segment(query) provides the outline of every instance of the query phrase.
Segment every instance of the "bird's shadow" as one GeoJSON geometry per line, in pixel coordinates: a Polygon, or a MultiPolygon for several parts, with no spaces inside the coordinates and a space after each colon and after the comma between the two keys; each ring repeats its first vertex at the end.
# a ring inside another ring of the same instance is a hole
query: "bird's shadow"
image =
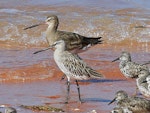
{"type": "Polygon", "coordinates": [[[111,82],[118,82],[127,81],[124,79],[91,79],[89,80],[80,80],[80,82],[87,82],[98,83],[111,82]]]}
{"type": "Polygon", "coordinates": [[[82,101],[85,102],[103,102],[108,103],[112,100],[100,98],[83,98],[82,101]]]}

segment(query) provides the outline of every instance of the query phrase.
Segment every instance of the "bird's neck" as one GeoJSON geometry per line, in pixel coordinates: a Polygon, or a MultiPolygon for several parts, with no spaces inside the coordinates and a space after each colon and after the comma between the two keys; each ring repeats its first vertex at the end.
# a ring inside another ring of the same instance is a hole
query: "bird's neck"
{"type": "Polygon", "coordinates": [[[65,47],[62,47],[62,46],[58,48],[54,51],[60,52],[58,53],[63,53],[65,51],[65,47]]]}
{"type": "Polygon", "coordinates": [[[50,24],[52,25],[49,25],[46,31],[46,35],[48,36],[56,33],[57,29],[57,28],[54,24],[50,24]]]}
{"type": "Polygon", "coordinates": [[[47,42],[50,44],[48,45],[52,45],[54,43],[55,39],[55,35],[57,31],[57,27],[53,24],[51,25],[49,25],[46,31],[46,36],[47,42]]]}
{"type": "Polygon", "coordinates": [[[60,61],[61,59],[59,58],[63,58],[65,54],[65,50],[63,48],[57,49],[59,48],[55,49],[54,54],[54,59],[56,62],[56,63],[60,61]]]}

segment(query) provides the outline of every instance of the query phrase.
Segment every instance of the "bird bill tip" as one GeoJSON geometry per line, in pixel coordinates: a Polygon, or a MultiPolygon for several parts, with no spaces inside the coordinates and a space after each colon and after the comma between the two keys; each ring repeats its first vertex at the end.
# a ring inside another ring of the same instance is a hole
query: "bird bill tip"
{"type": "Polygon", "coordinates": [[[111,61],[114,62],[120,59],[118,58],[120,57],[117,58],[111,61]]]}
{"type": "Polygon", "coordinates": [[[112,104],[115,100],[116,102],[116,98],[113,99],[113,100],[108,103],[108,105],[112,104]]]}
{"type": "Polygon", "coordinates": [[[25,30],[33,28],[41,25],[45,25],[45,22],[43,22],[41,23],[32,25],[28,27],[23,28],[23,30],[25,30]]]}

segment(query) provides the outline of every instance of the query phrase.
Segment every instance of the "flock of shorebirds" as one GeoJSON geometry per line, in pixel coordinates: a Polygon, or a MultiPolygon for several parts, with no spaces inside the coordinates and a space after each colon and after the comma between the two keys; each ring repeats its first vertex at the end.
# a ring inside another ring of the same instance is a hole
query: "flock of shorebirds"
{"type": "MultiPolygon", "coordinates": [[[[77,87],[79,100],[82,104],[82,100],[80,94],[80,88],[78,82],[78,80],[85,80],[93,78],[99,79],[105,77],[89,66],[79,57],[78,53],[85,51],[92,46],[97,44],[101,44],[102,42],[101,37],[86,37],[75,33],[63,31],[59,31],[58,29],[59,21],[57,16],[55,15],[51,15],[47,17],[46,21],[29,27],[23,29],[25,30],[41,25],[48,24],[48,27],[46,31],[46,39],[49,45],[50,46],[46,48],[35,52],[34,54],[50,49],[54,50],[54,59],[56,63],[60,69],[64,74],[61,79],[67,78],[67,95],[65,103],[68,103],[70,96],[69,98],[70,86],[70,80],[73,79],[75,80],[77,87]]],[[[150,63],[150,62],[143,64],[139,64],[132,61],[131,58],[130,53],[126,52],[122,52],[120,56],[116,59],[111,62],[113,62],[119,60],[120,60],[119,66],[120,70],[125,77],[130,78],[136,79],[137,87],[143,96],[150,97],[150,74],[149,69],[146,64],[150,63]]],[[[110,104],[115,101],[117,101],[117,106],[110,112],[113,113],[150,113],[150,100],[147,99],[143,97],[129,96],[128,95],[125,91],[121,90],[117,92],[116,93],[115,98],[108,104],[110,104]]]]}

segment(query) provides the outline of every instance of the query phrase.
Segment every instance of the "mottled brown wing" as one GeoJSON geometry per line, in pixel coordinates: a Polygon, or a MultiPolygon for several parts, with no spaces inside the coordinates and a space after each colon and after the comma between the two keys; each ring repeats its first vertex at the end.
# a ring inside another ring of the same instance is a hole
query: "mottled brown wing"
{"type": "Polygon", "coordinates": [[[62,62],[63,62],[64,67],[67,68],[64,70],[68,70],[70,74],[72,74],[74,76],[81,76],[81,78],[91,78],[89,77],[94,78],[100,78],[104,76],[102,75],[101,74],[97,72],[93,69],[91,67],[87,66],[87,64],[82,60],[81,59],[78,55],[69,53],[69,52],[66,51],[64,55],[63,57],[64,57],[62,62]],[[67,55],[66,53],[67,52],[67,55]]]}
{"type": "Polygon", "coordinates": [[[62,39],[65,40],[66,45],[67,49],[71,50],[77,48],[81,49],[90,46],[88,45],[92,46],[90,45],[100,44],[102,42],[101,37],[95,37],[97,38],[90,37],[86,37],[75,33],[62,31],[58,31],[57,34],[58,40],[62,39]]]}

